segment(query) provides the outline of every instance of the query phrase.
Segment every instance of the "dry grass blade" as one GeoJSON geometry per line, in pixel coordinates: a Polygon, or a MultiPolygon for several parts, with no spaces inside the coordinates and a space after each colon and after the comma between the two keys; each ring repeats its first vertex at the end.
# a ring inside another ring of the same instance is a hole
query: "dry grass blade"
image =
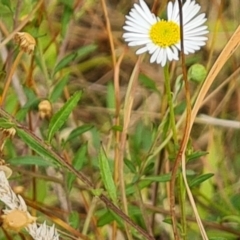
{"type": "MultiPolygon", "coordinates": [[[[239,38],[240,40],[240,26],[239,26],[234,33],[223,50],[213,66],[210,71],[199,93],[193,108],[192,110],[190,126],[189,131],[185,133],[188,137],[189,138],[192,127],[198,111],[199,110],[208,91],[213,82],[220,71],[224,65],[230,57],[236,50],[238,47],[240,43],[239,38]]],[[[187,182],[186,173],[186,166],[185,155],[184,153],[186,149],[185,145],[184,151],[182,155],[182,168],[184,179],[184,180],[189,198],[192,206],[199,226],[203,239],[208,239],[208,238],[204,229],[204,227],[201,221],[201,219],[198,213],[196,205],[194,201],[193,196],[187,182]]]]}

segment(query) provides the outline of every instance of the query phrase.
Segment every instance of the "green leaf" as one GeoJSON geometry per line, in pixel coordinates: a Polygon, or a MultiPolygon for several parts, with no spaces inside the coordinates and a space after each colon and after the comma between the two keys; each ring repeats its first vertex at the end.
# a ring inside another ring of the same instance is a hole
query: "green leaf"
{"type": "Polygon", "coordinates": [[[8,129],[15,126],[16,125],[10,122],[4,118],[0,118],[0,128],[7,129],[8,129]]]}
{"type": "Polygon", "coordinates": [[[103,150],[104,149],[101,149],[99,155],[99,164],[100,172],[102,179],[104,185],[110,197],[116,205],[117,201],[117,194],[115,185],[113,179],[109,164],[108,159],[105,154],[103,150]]]}
{"type": "Polygon", "coordinates": [[[58,162],[57,161],[52,155],[46,147],[40,144],[38,140],[35,140],[37,139],[33,137],[24,130],[20,128],[16,128],[17,133],[20,138],[33,150],[45,159],[50,161],[49,165],[52,164],[57,165],[58,162]]]}
{"type": "Polygon", "coordinates": [[[8,163],[12,165],[30,165],[45,166],[43,167],[50,166],[55,166],[54,164],[50,162],[45,160],[44,158],[37,156],[22,156],[20,157],[15,157],[8,160],[8,163]]]}
{"type": "Polygon", "coordinates": [[[215,175],[212,173],[207,173],[209,174],[205,174],[198,176],[190,181],[189,184],[190,187],[194,187],[200,184],[213,176],[215,175]]]}
{"type": "Polygon", "coordinates": [[[114,216],[111,214],[110,210],[106,209],[102,209],[101,211],[96,212],[97,218],[98,216],[97,226],[100,227],[104,226],[110,223],[114,220],[114,216]]]}
{"type": "Polygon", "coordinates": [[[227,222],[230,223],[228,222],[237,223],[239,226],[240,222],[240,216],[236,215],[227,215],[229,216],[224,216],[221,221],[222,222],[227,222]]]}
{"type": "Polygon", "coordinates": [[[171,174],[162,174],[164,175],[156,176],[148,176],[143,179],[145,180],[149,180],[153,182],[167,182],[171,180],[171,174]]]}
{"type": "Polygon", "coordinates": [[[122,132],[123,128],[122,126],[118,125],[113,125],[112,128],[112,130],[122,132]]]}
{"type": "Polygon", "coordinates": [[[58,71],[59,71],[64,68],[72,61],[77,57],[77,53],[75,52],[73,53],[72,53],[66,56],[62,59],[59,62],[54,69],[53,77],[58,71]]]}
{"type": "Polygon", "coordinates": [[[55,102],[61,95],[65,86],[66,86],[69,80],[69,75],[67,75],[57,83],[52,92],[49,98],[50,102],[55,102]]]}
{"type": "Polygon", "coordinates": [[[13,12],[11,5],[11,1],[9,0],[1,0],[1,3],[7,7],[10,11],[12,14],[13,12]]]}
{"type": "Polygon", "coordinates": [[[79,213],[75,211],[71,211],[70,216],[69,214],[69,219],[68,221],[70,225],[71,226],[76,229],[79,227],[80,220],[79,217],[79,213]]]}
{"type": "Polygon", "coordinates": [[[136,173],[136,168],[132,161],[128,160],[129,159],[124,159],[124,162],[125,164],[129,169],[132,173],[136,173]]]}
{"type": "Polygon", "coordinates": [[[66,141],[67,142],[77,137],[78,137],[85,132],[89,131],[90,130],[95,126],[92,125],[87,124],[83,125],[79,127],[78,127],[71,132],[66,141]]]}
{"type": "Polygon", "coordinates": [[[38,178],[36,180],[36,186],[37,186],[36,190],[37,194],[36,199],[37,202],[43,202],[46,198],[49,193],[48,191],[49,187],[48,182],[47,184],[46,180],[38,178]]]}
{"type": "Polygon", "coordinates": [[[165,223],[173,225],[172,224],[172,219],[170,218],[166,218],[162,221],[165,223]]]}
{"type": "Polygon", "coordinates": [[[74,52],[66,56],[61,60],[59,62],[54,69],[53,74],[53,76],[59,71],[68,66],[70,62],[71,62],[77,59],[78,61],[82,58],[86,56],[92,52],[97,48],[97,46],[92,44],[93,45],[88,45],[81,48],[76,52],[74,52]]]}
{"type": "Polygon", "coordinates": [[[148,186],[153,182],[167,182],[171,180],[171,174],[163,174],[165,175],[157,176],[152,176],[146,177],[142,179],[137,183],[131,182],[133,183],[128,184],[126,188],[126,194],[129,195],[135,193],[137,186],[140,190],[148,186]]]}
{"type": "Polygon", "coordinates": [[[126,190],[126,194],[129,195],[130,195],[136,192],[137,188],[137,186],[140,190],[148,186],[153,182],[149,180],[142,180],[138,183],[137,184],[137,185],[132,183],[127,185],[126,190]]]}
{"type": "Polygon", "coordinates": [[[140,83],[147,88],[156,92],[160,92],[159,91],[157,88],[156,82],[146,76],[141,74],[139,78],[140,83]]]}
{"type": "Polygon", "coordinates": [[[98,218],[97,225],[99,227],[105,226],[106,225],[110,223],[114,220],[117,222],[119,226],[123,226],[122,220],[117,214],[112,211],[108,209],[103,209],[98,211],[97,210],[96,214],[98,218]]]}
{"type": "Polygon", "coordinates": [[[198,159],[199,158],[208,154],[208,152],[202,151],[196,151],[198,152],[194,152],[188,155],[187,158],[188,162],[194,160],[198,159]]]}
{"type": "Polygon", "coordinates": [[[71,3],[69,3],[71,1],[65,1],[68,2],[67,6],[66,4],[63,11],[64,14],[62,15],[61,22],[61,35],[64,37],[66,33],[69,26],[69,21],[70,23],[71,18],[73,15],[73,7],[71,3]]]}
{"type": "MultiPolygon", "coordinates": [[[[87,148],[87,144],[84,144],[76,153],[72,163],[73,167],[78,171],[82,169],[83,165],[83,164],[86,160],[87,148]]],[[[67,175],[66,180],[67,178],[67,187],[69,191],[71,191],[74,180],[75,182],[76,176],[76,175],[70,172],[68,172],[67,175]]]]}
{"type": "Polygon", "coordinates": [[[55,113],[51,119],[49,126],[48,137],[47,136],[48,142],[51,142],[52,138],[57,131],[61,128],[66,121],[70,114],[77,104],[81,97],[82,93],[83,92],[77,91],[79,92],[75,92],[74,94],[57,113],[55,113]]]}
{"type": "Polygon", "coordinates": [[[24,88],[24,93],[25,93],[27,97],[27,101],[25,105],[17,112],[16,116],[16,120],[21,121],[23,121],[25,118],[28,112],[28,111],[32,110],[36,110],[38,109],[38,105],[40,101],[40,99],[36,95],[32,89],[25,87],[24,88]]]}
{"type": "Polygon", "coordinates": [[[115,107],[115,94],[114,87],[112,82],[110,82],[107,86],[107,92],[106,99],[107,103],[106,106],[107,104],[107,108],[114,109],[115,107]]]}
{"type": "Polygon", "coordinates": [[[90,190],[93,195],[98,197],[103,194],[104,190],[105,189],[99,188],[95,189],[90,189],[90,190]]]}

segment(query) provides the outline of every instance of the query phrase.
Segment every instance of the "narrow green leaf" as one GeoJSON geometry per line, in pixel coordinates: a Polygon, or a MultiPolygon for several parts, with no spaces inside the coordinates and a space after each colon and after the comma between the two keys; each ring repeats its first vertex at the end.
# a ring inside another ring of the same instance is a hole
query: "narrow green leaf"
{"type": "Polygon", "coordinates": [[[38,109],[38,105],[40,101],[40,100],[36,94],[35,94],[33,90],[27,87],[23,87],[25,95],[26,93],[27,100],[26,104],[22,107],[19,110],[16,115],[16,119],[21,122],[22,121],[24,120],[28,112],[28,111],[32,110],[36,110],[38,109]]]}
{"type": "Polygon", "coordinates": [[[79,127],[78,127],[71,132],[66,141],[67,142],[77,137],[78,137],[85,132],[86,132],[93,128],[94,126],[92,125],[87,124],[83,125],[79,127]]]}
{"type": "Polygon", "coordinates": [[[115,107],[115,93],[114,86],[112,82],[111,82],[107,85],[107,89],[106,102],[107,108],[114,109],[115,107]]]}
{"type": "Polygon", "coordinates": [[[59,62],[54,69],[53,76],[59,71],[64,68],[72,61],[77,57],[77,53],[75,52],[73,53],[72,53],[66,56],[62,59],[59,62]]]}
{"type": "Polygon", "coordinates": [[[190,181],[189,184],[190,187],[194,187],[200,184],[213,176],[215,175],[212,173],[207,173],[209,174],[205,174],[198,176],[190,181]]]}
{"type": "Polygon", "coordinates": [[[0,118],[0,128],[7,129],[12,128],[10,127],[16,126],[14,124],[10,122],[6,119],[4,118],[0,118]]]}
{"type": "Polygon", "coordinates": [[[64,37],[66,33],[69,26],[69,23],[73,14],[73,7],[70,2],[70,5],[69,2],[71,1],[65,1],[69,3],[68,4],[64,6],[63,14],[61,20],[61,35],[64,37]]]}
{"type": "Polygon", "coordinates": [[[109,164],[108,159],[105,154],[103,150],[104,149],[101,149],[99,155],[99,164],[100,172],[102,179],[104,185],[108,193],[110,198],[111,198],[116,205],[117,202],[117,194],[115,185],[113,179],[109,164]]]}
{"type": "Polygon", "coordinates": [[[97,214],[98,217],[97,226],[100,227],[104,226],[111,223],[112,221],[113,223],[114,217],[111,213],[110,210],[106,209],[104,209],[104,210],[98,213],[97,214]]]}
{"type": "Polygon", "coordinates": [[[70,216],[69,214],[69,219],[68,221],[70,225],[71,226],[76,229],[79,227],[80,220],[79,217],[79,213],[75,211],[71,211],[70,216]]]}
{"type": "Polygon", "coordinates": [[[155,176],[148,176],[143,179],[145,180],[149,180],[153,182],[167,182],[171,180],[171,174],[163,174],[165,175],[155,176]]]}
{"type": "Polygon", "coordinates": [[[187,158],[188,161],[196,160],[197,159],[208,154],[208,152],[202,151],[196,151],[198,152],[194,152],[188,155],[187,158]]]}
{"type": "Polygon", "coordinates": [[[97,46],[93,44],[92,45],[88,45],[81,48],[76,52],[74,52],[66,56],[61,60],[59,62],[56,66],[53,72],[53,76],[59,71],[68,66],[70,62],[75,61],[73,60],[78,60],[78,61],[82,58],[86,56],[95,50],[96,50],[97,46]]]}
{"type": "Polygon", "coordinates": [[[45,148],[45,147],[38,143],[40,142],[35,139],[35,138],[30,135],[25,131],[23,129],[17,128],[16,129],[17,133],[20,138],[33,150],[45,159],[49,161],[50,161],[51,164],[57,165],[58,162],[57,161],[52,155],[49,151],[49,150],[45,148]]]}
{"type": "Polygon", "coordinates": [[[30,165],[45,166],[43,167],[50,166],[55,166],[54,164],[50,162],[45,160],[44,158],[37,156],[22,156],[20,157],[15,157],[8,160],[8,163],[12,165],[30,165]]]}
{"type": "MultiPolygon", "coordinates": [[[[84,144],[77,152],[73,160],[72,164],[75,169],[79,171],[83,166],[83,165],[86,160],[87,148],[87,144],[84,144]]],[[[69,191],[71,191],[74,180],[75,182],[76,176],[70,172],[68,172],[67,175],[66,179],[67,183],[67,187],[69,191]]]]}
{"type": "Polygon", "coordinates": [[[108,209],[103,209],[97,212],[96,213],[96,214],[98,218],[97,226],[100,227],[104,226],[110,223],[115,220],[118,224],[119,226],[123,226],[123,223],[121,217],[112,211],[108,209]]]}
{"type": "Polygon", "coordinates": [[[149,180],[142,180],[138,183],[134,184],[132,183],[127,185],[126,190],[126,194],[129,195],[130,195],[136,192],[137,188],[137,186],[140,190],[148,186],[153,182],[149,180]]]}
{"type": "Polygon", "coordinates": [[[157,87],[156,82],[151,79],[150,78],[146,76],[141,74],[139,78],[140,83],[147,88],[156,92],[160,92],[159,91],[157,87]]]}
{"type": "Polygon", "coordinates": [[[132,173],[136,173],[136,168],[132,161],[128,160],[129,159],[124,159],[124,162],[125,164],[132,173]]]}
{"type": "Polygon", "coordinates": [[[97,45],[93,44],[92,44],[85,46],[81,48],[77,51],[77,59],[80,60],[87,56],[88,55],[93,52],[97,49],[97,45]]]}
{"type": "Polygon", "coordinates": [[[229,222],[236,223],[239,225],[240,225],[240,216],[236,215],[226,215],[228,216],[224,216],[221,220],[221,222],[226,222],[231,223],[229,222]]]}
{"type": "Polygon", "coordinates": [[[61,95],[65,86],[66,86],[69,80],[69,75],[66,75],[63,79],[59,80],[59,81],[54,88],[49,98],[50,102],[55,102],[61,95]]]}
{"type": "Polygon", "coordinates": [[[117,125],[113,125],[112,128],[112,130],[122,132],[123,128],[122,126],[117,125]]]}
{"type": "Polygon", "coordinates": [[[104,190],[105,189],[99,188],[95,189],[90,189],[90,190],[93,195],[98,197],[103,194],[104,190]]]}
{"type": "Polygon", "coordinates": [[[37,178],[36,181],[36,186],[37,186],[36,190],[37,194],[36,199],[37,202],[43,202],[45,200],[49,193],[48,188],[49,190],[49,186],[46,180],[39,178],[37,178]]]}
{"type": "Polygon", "coordinates": [[[65,104],[57,113],[52,116],[54,117],[52,117],[49,125],[48,138],[47,138],[49,142],[53,139],[52,138],[57,131],[61,128],[66,121],[68,117],[77,104],[81,97],[82,93],[83,92],[77,91],[79,92],[75,92],[74,94],[65,104]]]}

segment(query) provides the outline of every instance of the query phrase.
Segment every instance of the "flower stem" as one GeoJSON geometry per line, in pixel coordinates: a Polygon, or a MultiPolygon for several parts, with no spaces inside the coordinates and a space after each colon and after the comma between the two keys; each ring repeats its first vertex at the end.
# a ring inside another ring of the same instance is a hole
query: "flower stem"
{"type": "Polygon", "coordinates": [[[172,95],[170,81],[169,71],[169,67],[167,63],[166,66],[164,68],[165,86],[167,97],[169,108],[170,126],[173,134],[173,138],[175,146],[179,145],[178,144],[177,139],[177,133],[175,119],[174,109],[172,95]]]}
{"type": "Polygon", "coordinates": [[[7,95],[7,92],[9,88],[12,78],[13,75],[20,60],[23,53],[23,52],[21,49],[17,56],[13,64],[7,77],[6,83],[5,83],[2,95],[0,101],[0,106],[3,106],[5,99],[7,95]]]}
{"type": "Polygon", "coordinates": [[[179,191],[179,198],[181,210],[181,218],[182,232],[181,236],[183,240],[186,240],[187,225],[186,220],[186,209],[185,205],[186,197],[186,191],[182,174],[181,172],[178,179],[179,191]]]}

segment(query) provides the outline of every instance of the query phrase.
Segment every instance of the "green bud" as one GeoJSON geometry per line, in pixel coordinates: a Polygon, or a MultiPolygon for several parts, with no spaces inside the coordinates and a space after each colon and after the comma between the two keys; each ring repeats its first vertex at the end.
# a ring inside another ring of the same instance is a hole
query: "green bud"
{"type": "Polygon", "coordinates": [[[199,64],[195,64],[191,66],[188,71],[188,76],[189,80],[199,83],[203,81],[206,78],[207,72],[206,68],[203,65],[199,64]]]}

